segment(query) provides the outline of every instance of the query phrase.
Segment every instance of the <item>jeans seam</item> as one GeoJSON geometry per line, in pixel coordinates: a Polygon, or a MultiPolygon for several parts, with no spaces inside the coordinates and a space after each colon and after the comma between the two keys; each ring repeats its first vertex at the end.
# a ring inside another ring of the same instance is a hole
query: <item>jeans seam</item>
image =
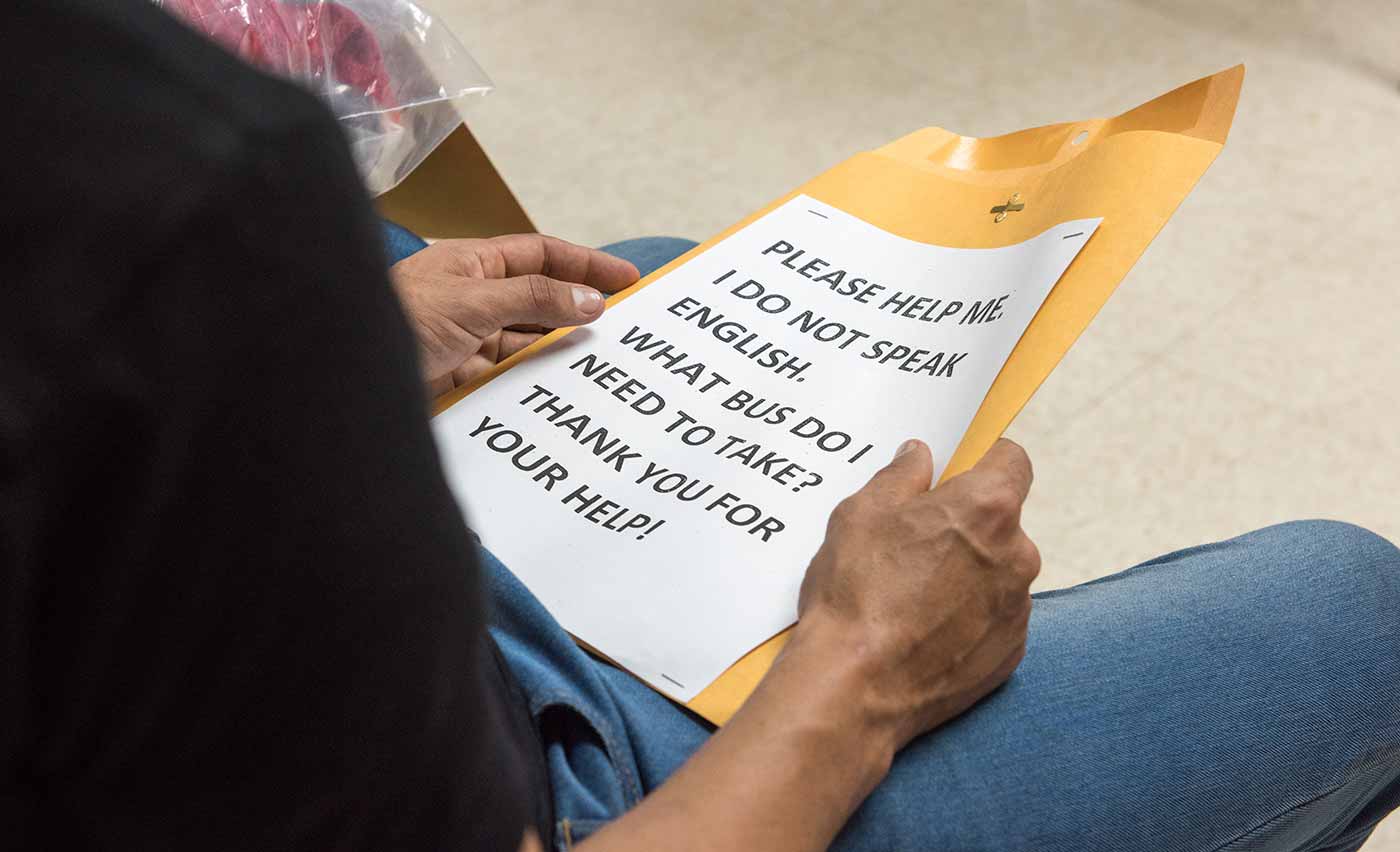
{"type": "MultiPolygon", "coordinates": [[[[1212,852],[1222,852],[1231,846],[1268,828],[1290,814],[1344,790],[1351,778],[1347,778],[1324,791],[1285,809],[1216,847],[1212,852]]],[[[1389,747],[1376,752],[1357,764],[1353,770],[1353,774],[1400,755],[1400,747],[1389,747]]],[[[1328,832],[1335,827],[1336,819],[1327,828],[1328,832]]],[[[1348,819],[1355,818],[1353,813],[1348,819]]]]}
{"type": "Polygon", "coordinates": [[[536,717],[552,706],[564,707],[577,714],[598,733],[602,740],[611,765],[624,786],[624,793],[629,808],[634,806],[642,799],[639,782],[633,776],[630,770],[620,759],[621,751],[611,727],[605,720],[593,718],[583,712],[571,702],[569,694],[562,692],[551,692],[533,701],[531,708],[532,716],[536,717]]]}

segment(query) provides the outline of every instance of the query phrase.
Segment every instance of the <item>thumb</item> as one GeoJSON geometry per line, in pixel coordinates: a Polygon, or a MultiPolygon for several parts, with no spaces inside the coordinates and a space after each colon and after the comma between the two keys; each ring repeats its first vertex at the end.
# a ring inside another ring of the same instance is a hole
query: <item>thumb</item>
{"type": "Polygon", "coordinates": [[[554,328],[588,323],[601,315],[604,305],[603,295],[591,287],[555,280],[536,273],[484,282],[465,296],[478,303],[480,313],[496,330],[516,325],[536,325],[554,328]]]}
{"type": "Polygon", "coordinates": [[[906,499],[931,489],[934,466],[931,450],[925,443],[916,439],[910,439],[901,444],[892,460],[872,477],[864,489],[901,500],[906,499]]]}

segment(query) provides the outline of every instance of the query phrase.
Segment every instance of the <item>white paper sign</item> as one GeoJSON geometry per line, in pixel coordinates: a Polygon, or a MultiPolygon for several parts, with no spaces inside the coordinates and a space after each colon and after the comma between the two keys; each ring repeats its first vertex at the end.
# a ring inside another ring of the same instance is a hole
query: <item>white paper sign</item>
{"type": "Polygon", "coordinates": [[[952,249],[908,241],[806,196],[798,196],[606,312],[605,316],[488,383],[436,418],[434,426],[451,485],[484,543],[528,586],[565,628],[674,698],[687,701],[741,656],[794,621],[798,587],[835,504],[861,486],[909,436],[928,442],[941,472],[1019,337],[1100,220],[1067,221],[1021,244],[998,249],[952,249]]]}

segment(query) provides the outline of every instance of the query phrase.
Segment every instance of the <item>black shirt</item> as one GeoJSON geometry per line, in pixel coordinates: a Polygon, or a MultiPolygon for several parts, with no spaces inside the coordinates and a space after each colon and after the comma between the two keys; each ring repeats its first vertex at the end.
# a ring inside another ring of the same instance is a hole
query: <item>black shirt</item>
{"type": "Polygon", "coordinates": [[[429,431],[412,341],[386,277],[375,222],[336,123],[310,95],[251,71],[142,0],[10,0],[0,11],[0,201],[0,839],[6,848],[121,849],[516,849],[526,823],[541,823],[539,759],[482,627],[484,603],[471,539],[445,484],[429,431]]]}

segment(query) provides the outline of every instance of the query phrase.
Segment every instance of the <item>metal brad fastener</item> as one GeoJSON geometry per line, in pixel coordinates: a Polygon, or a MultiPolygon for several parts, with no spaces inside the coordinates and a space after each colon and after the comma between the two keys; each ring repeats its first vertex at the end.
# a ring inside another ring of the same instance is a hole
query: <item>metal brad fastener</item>
{"type": "Polygon", "coordinates": [[[989,212],[994,214],[994,222],[999,223],[1005,220],[1010,212],[1018,212],[1024,209],[1025,205],[1021,200],[1021,194],[1018,192],[1012,194],[1006,203],[992,207],[989,212]]]}

